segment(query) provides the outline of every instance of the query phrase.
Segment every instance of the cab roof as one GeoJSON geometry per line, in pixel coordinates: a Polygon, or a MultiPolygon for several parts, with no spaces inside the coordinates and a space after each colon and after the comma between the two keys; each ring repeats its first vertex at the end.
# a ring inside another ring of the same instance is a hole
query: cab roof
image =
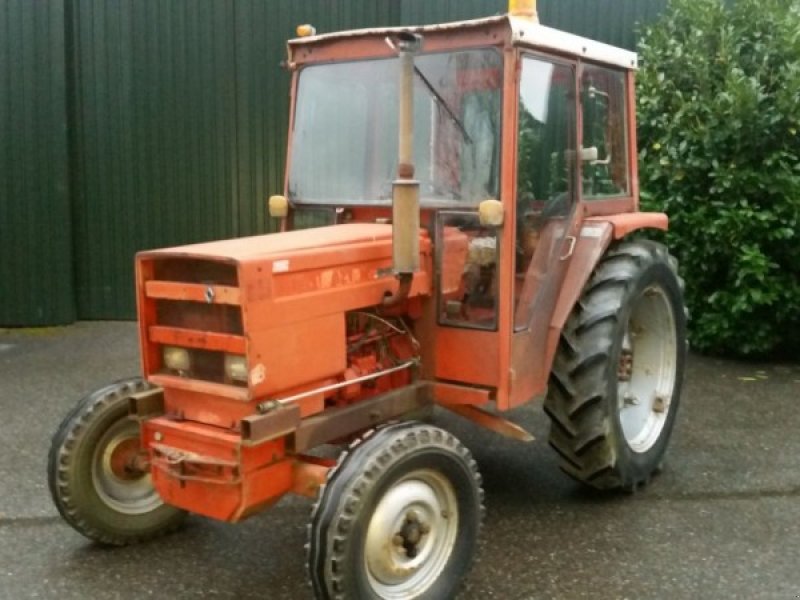
{"type": "Polygon", "coordinates": [[[535,20],[508,15],[501,15],[486,18],[431,25],[394,27],[371,28],[348,30],[292,39],[288,42],[290,57],[293,50],[326,42],[360,38],[383,37],[406,32],[423,34],[468,29],[479,29],[505,23],[508,27],[510,40],[514,45],[557,52],[571,57],[586,59],[627,69],[635,69],[639,66],[636,53],[587,38],[568,33],[542,25],[535,20]]]}

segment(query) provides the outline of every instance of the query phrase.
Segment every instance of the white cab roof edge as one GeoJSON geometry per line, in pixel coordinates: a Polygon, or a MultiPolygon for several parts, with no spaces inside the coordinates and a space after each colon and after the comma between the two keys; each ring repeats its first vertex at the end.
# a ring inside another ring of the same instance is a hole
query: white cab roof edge
{"type": "Polygon", "coordinates": [[[514,17],[509,17],[514,43],[527,46],[555,51],[568,55],[595,61],[600,63],[622,67],[628,69],[638,69],[638,58],[636,53],[587,38],[568,33],[525,19],[514,17]]]}
{"type": "Polygon", "coordinates": [[[506,15],[446,23],[433,25],[356,29],[298,38],[289,40],[289,49],[314,44],[320,42],[359,37],[367,37],[375,35],[389,35],[402,32],[426,33],[507,22],[510,28],[513,43],[521,46],[544,49],[561,53],[566,55],[635,70],[638,66],[637,53],[545,26],[528,19],[506,15]]]}

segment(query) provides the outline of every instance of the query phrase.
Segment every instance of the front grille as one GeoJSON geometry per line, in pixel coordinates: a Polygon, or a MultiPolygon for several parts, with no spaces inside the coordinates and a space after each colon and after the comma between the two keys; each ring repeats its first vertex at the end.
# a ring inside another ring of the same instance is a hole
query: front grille
{"type": "Polygon", "coordinates": [[[159,299],[156,303],[156,324],[172,327],[237,335],[243,335],[243,328],[241,311],[239,306],[201,303],[187,301],[159,299]]]}
{"type": "Polygon", "coordinates": [[[225,353],[245,354],[245,346],[242,313],[239,298],[237,268],[235,264],[190,258],[160,257],[151,258],[152,263],[144,265],[143,272],[147,274],[144,281],[143,300],[146,305],[142,315],[150,320],[142,323],[150,347],[148,371],[153,374],[163,374],[236,386],[246,386],[246,383],[229,380],[225,373],[225,353]],[[163,351],[166,346],[183,348],[188,351],[190,368],[184,371],[168,369],[163,363],[163,351]]]}

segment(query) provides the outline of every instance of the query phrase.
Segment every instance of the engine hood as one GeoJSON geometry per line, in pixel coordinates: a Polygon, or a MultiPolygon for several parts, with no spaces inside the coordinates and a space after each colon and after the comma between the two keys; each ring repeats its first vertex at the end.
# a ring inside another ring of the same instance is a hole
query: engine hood
{"type": "MultiPolygon", "coordinates": [[[[169,390],[199,391],[247,401],[295,388],[309,382],[341,377],[346,367],[345,313],[380,305],[387,294],[395,294],[398,283],[392,272],[392,226],[377,224],[347,224],[141,252],[137,256],[137,296],[144,370],[150,381],[169,390]],[[188,349],[192,365],[201,365],[187,377],[165,372],[162,356],[164,346],[188,349]],[[226,384],[223,354],[244,355],[248,372],[247,387],[226,384]]],[[[420,271],[415,273],[408,298],[431,296],[431,242],[424,232],[420,240],[420,271]]],[[[193,413],[196,420],[208,422],[202,415],[193,413]]]]}
{"type": "Polygon", "coordinates": [[[317,252],[353,244],[363,244],[376,243],[380,246],[388,243],[391,247],[392,226],[384,224],[345,224],[294,231],[202,243],[142,252],[139,258],[157,258],[166,256],[205,259],[237,263],[284,257],[293,253],[312,250],[317,252]]]}
{"type": "MultiPolygon", "coordinates": [[[[207,291],[211,303],[229,302],[241,305],[249,313],[268,308],[261,303],[281,304],[281,311],[268,310],[269,325],[306,318],[309,314],[328,313],[380,304],[384,295],[396,291],[397,281],[392,272],[392,226],[385,224],[344,224],[331,226],[205,243],[141,252],[137,256],[138,285],[148,294],[169,288],[172,295],[163,299],[184,300],[202,300],[207,291]]],[[[422,232],[420,242],[420,271],[414,275],[411,295],[429,295],[431,279],[431,244],[426,232],[422,232]]]]}

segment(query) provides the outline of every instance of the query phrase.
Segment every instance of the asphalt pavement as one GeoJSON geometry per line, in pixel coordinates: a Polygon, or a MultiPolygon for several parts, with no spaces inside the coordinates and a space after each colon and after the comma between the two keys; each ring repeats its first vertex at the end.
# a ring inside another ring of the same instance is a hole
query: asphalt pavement
{"type": "MultiPolygon", "coordinates": [[[[800,599],[800,365],[760,365],[692,356],[690,360],[680,413],[663,473],[636,495],[595,493],[584,489],[560,473],[546,441],[547,423],[539,405],[526,406],[511,415],[538,438],[529,445],[500,438],[446,413],[436,417],[472,449],[485,480],[487,515],[477,562],[464,583],[460,599],[674,599],[687,598],[800,599]]],[[[69,408],[86,392],[138,371],[136,328],[134,323],[81,323],[65,328],[0,332],[0,599],[93,599],[202,598],[293,600],[312,597],[305,578],[303,546],[310,501],[289,496],[270,510],[236,526],[193,517],[181,532],[144,545],[119,549],[98,548],[68,527],[58,516],[47,491],[45,468],[50,437],[69,408]]]]}

